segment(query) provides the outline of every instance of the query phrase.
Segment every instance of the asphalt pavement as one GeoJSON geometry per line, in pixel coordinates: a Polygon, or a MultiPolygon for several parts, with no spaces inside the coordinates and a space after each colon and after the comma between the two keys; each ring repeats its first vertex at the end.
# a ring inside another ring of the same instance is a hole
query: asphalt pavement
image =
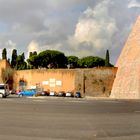
{"type": "Polygon", "coordinates": [[[80,99],[75,98],[47,97],[40,97],[29,98],[23,97],[19,98],[15,96],[11,96],[5,99],[0,99],[0,139],[3,140],[95,140],[93,139],[102,140],[140,140],[140,100],[122,100],[100,99],[88,99],[84,98],[80,99]]]}

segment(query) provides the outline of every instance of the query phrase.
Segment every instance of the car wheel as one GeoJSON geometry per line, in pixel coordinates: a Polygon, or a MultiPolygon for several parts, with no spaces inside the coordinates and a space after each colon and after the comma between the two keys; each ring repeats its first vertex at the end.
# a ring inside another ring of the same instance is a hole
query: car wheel
{"type": "Polygon", "coordinates": [[[19,97],[23,97],[22,93],[21,95],[20,93],[19,97]]]}
{"type": "Polygon", "coordinates": [[[34,97],[35,97],[39,96],[36,94],[31,95],[34,97]]]}
{"type": "Polygon", "coordinates": [[[3,98],[3,94],[0,94],[0,98],[3,98]]]}
{"type": "Polygon", "coordinates": [[[4,95],[3,94],[3,98],[6,98],[8,96],[4,95]]]}

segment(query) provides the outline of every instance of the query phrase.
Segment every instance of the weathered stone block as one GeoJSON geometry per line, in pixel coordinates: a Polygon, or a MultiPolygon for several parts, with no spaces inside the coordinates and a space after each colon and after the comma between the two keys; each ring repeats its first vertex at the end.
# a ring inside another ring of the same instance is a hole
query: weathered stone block
{"type": "Polygon", "coordinates": [[[113,86],[110,97],[115,98],[121,98],[132,99],[136,99],[140,98],[140,17],[139,17],[136,22],[128,39],[121,53],[116,65],[118,68],[118,69],[115,80],[114,81],[113,86]]]}

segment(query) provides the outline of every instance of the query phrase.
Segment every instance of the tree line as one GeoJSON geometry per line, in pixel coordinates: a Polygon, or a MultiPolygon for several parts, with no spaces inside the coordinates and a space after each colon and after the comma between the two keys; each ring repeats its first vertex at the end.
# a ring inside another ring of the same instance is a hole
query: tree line
{"type": "Polygon", "coordinates": [[[25,57],[24,53],[23,53],[19,55],[17,54],[17,50],[15,49],[12,50],[12,54],[11,59],[7,58],[7,51],[5,47],[2,51],[2,59],[6,59],[10,63],[11,67],[17,70],[34,69],[45,68],[49,69],[56,68],[91,68],[101,66],[111,67],[113,66],[110,62],[109,54],[109,50],[106,51],[106,54],[105,59],[101,58],[97,56],[89,56],[81,58],[79,58],[76,56],[64,56],[66,55],[62,52],[55,50],[46,50],[39,53],[35,52],[37,51],[31,52],[30,51],[29,56],[25,61],[25,57]]]}

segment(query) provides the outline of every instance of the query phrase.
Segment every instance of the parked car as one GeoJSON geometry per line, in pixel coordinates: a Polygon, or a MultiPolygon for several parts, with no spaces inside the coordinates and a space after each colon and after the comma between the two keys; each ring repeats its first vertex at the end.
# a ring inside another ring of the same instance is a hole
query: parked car
{"type": "Polygon", "coordinates": [[[28,89],[24,91],[20,91],[18,94],[19,97],[26,96],[35,96],[36,94],[36,90],[34,89],[28,89]]]}
{"type": "Polygon", "coordinates": [[[49,93],[50,96],[55,96],[56,94],[56,92],[54,91],[50,91],[50,95],[49,93]]]}
{"type": "Polygon", "coordinates": [[[16,93],[17,96],[20,91],[21,93],[21,90],[17,90],[16,93]]]}
{"type": "Polygon", "coordinates": [[[42,91],[42,96],[49,96],[50,92],[48,91],[42,91]]]}
{"type": "Polygon", "coordinates": [[[79,98],[81,98],[81,93],[80,92],[76,92],[74,96],[74,97],[79,98]]]}
{"type": "Polygon", "coordinates": [[[71,92],[66,92],[66,95],[64,96],[69,97],[73,97],[73,93],[71,92]]]}
{"type": "Polygon", "coordinates": [[[0,97],[5,98],[8,96],[9,96],[10,93],[8,84],[0,84],[0,97]]]}
{"type": "Polygon", "coordinates": [[[63,91],[61,91],[57,93],[57,96],[62,97],[63,97],[67,94],[63,91]]]}
{"type": "Polygon", "coordinates": [[[49,94],[49,91],[37,91],[36,94],[36,96],[49,96],[50,92],[49,94]]]}

